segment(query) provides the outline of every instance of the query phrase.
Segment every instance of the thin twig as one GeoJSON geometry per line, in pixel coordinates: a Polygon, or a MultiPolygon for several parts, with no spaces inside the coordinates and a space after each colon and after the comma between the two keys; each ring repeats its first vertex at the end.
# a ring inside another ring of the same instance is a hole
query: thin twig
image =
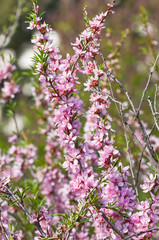
{"type": "Polygon", "coordinates": [[[112,78],[119,86],[123,91],[125,94],[132,108],[133,112],[135,115],[136,117],[137,113],[137,112],[134,105],[130,95],[127,90],[124,86],[113,74],[108,71],[108,69],[106,69],[107,76],[108,78],[112,78]]]}
{"type": "Polygon", "coordinates": [[[152,161],[153,159],[152,165],[155,161],[155,164],[158,168],[158,158],[157,160],[156,155],[152,145],[151,145],[148,134],[147,134],[145,129],[138,115],[137,120],[138,124],[140,125],[140,129],[142,130],[143,139],[146,144],[147,142],[147,147],[151,155],[151,156],[150,160],[152,161]]]}
{"type": "Polygon", "coordinates": [[[135,190],[137,198],[139,201],[139,196],[137,187],[135,183],[136,183],[135,180],[135,176],[133,170],[131,158],[130,156],[129,143],[126,130],[126,125],[124,120],[122,108],[122,104],[120,104],[120,108],[119,109],[117,104],[119,104],[120,102],[118,103],[118,101],[116,101],[113,90],[111,82],[109,80],[109,86],[110,84],[111,93],[114,100],[115,98],[115,105],[118,112],[119,116],[121,119],[122,125],[124,130],[124,134],[126,142],[127,147],[128,157],[130,165],[130,169],[132,178],[133,179],[133,183],[135,190]]]}
{"type": "Polygon", "coordinates": [[[156,101],[157,98],[158,88],[157,84],[155,84],[155,88],[156,88],[155,92],[154,101],[154,106],[155,114],[157,111],[157,107],[156,109],[157,103],[157,99],[156,101]]]}
{"type": "Polygon", "coordinates": [[[26,0],[18,0],[18,4],[15,18],[13,25],[9,27],[7,32],[5,38],[4,42],[0,48],[0,51],[4,50],[9,44],[13,36],[18,25],[19,19],[21,14],[23,3],[26,0]]]}
{"type": "MultiPolygon", "coordinates": [[[[135,185],[137,186],[139,178],[139,174],[141,166],[141,163],[144,155],[144,151],[146,151],[147,144],[145,144],[145,145],[142,152],[141,151],[141,156],[140,157],[138,169],[137,174],[136,181],[135,185]]],[[[155,127],[155,124],[154,124],[148,136],[150,138],[151,135],[155,127]]]]}
{"type": "Polygon", "coordinates": [[[152,102],[149,96],[147,99],[148,100],[149,106],[150,108],[154,119],[155,125],[158,131],[159,131],[158,119],[157,121],[157,119],[152,105],[152,102]]]}
{"type": "Polygon", "coordinates": [[[141,109],[141,107],[143,103],[145,96],[146,93],[150,84],[154,70],[155,70],[155,67],[159,58],[159,51],[157,55],[157,56],[153,65],[151,68],[147,82],[145,87],[143,91],[143,92],[139,105],[137,113],[137,117],[138,116],[141,109]]]}
{"type": "Polygon", "coordinates": [[[137,174],[136,179],[135,185],[137,186],[139,179],[139,171],[140,173],[141,164],[143,157],[144,151],[146,147],[146,144],[145,147],[143,151],[142,150],[139,162],[137,174]]]}
{"type": "Polygon", "coordinates": [[[122,108],[124,104],[121,102],[115,99],[113,95],[113,97],[109,95],[109,98],[114,102],[118,104],[119,104],[122,108]]]}

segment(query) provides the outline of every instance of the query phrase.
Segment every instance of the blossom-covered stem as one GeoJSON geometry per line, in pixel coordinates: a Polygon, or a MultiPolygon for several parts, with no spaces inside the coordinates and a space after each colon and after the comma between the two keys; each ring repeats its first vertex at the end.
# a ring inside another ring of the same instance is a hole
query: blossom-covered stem
{"type": "Polygon", "coordinates": [[[49,82],[52,88],[55,92],[61,101],[63,101],[62,97],[60,96],[56,90],[56,89],[50,79],[49,82]]]}
{"type": "Polygon", "coordinates": [[[120,236],[123,240],[125,237],[125,235],[117,229],[117,228],[110,220],[102,211],[100,211],[104,220],[108,223],[115,232],[120,235],[120,236]]]}
{"type": "Polygon", "coordinates": [[[135,233],[131,235],[124,238],[123,240],[128,240],[133,238],[131,237],[136,237],[141,235],[142,234],[150,232],[157,231],[159,230],[159,227],[154,227],[156,228],[147,229],[149,230],[142,231],[138,233],[135,233]]]}
{"type": "MultiPolygon", "coordinates": [[[[12,200],[16,202],[18,206],[22,209],[27,217],[31,220],[32,218],[30,214],[26,208],[25,208],[24,204],[22,204],[16,196],[11,190],[8,186],[4,186],[5,191],[6,189],[6,193],[5,192],[4,190],[3,193],[5,193],[7,196],[8,194],[10,198],[11,197],[12,200]]],[[[46,235],[42,228],[41,227],[40,223],[38,222],[34,222],[34,225],[41,234],[41,235],[44,239],[46,236],[46,235]]]]}
{"type": "Polygon", "coordinates": [[[0,226],[2,234],[3,234],[4,240],[9,240],[8,236],[2,222],[1,215],[1,208],[0,210],[0,226]]]}

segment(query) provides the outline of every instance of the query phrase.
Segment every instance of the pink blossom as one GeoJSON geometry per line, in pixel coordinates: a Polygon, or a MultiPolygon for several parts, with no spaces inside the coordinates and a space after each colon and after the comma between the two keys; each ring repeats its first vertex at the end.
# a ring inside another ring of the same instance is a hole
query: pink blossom
{"type": "Polygon", "coordinates": [[[114,150],[113,146],[106,146],[103,148],[104,149],[99,151],[100,155],[99,162],[100,167],[109,167],[114,158],[118,158],[119,157],[119,153],[118,150],[114,150]]]}
{"type": "Polygon", "coordinates": [[[9,63],[7,64],[6,64],[2,67],[0,67],[0,84],[2,80],[11,79],[11,72],[15,70],[16,69],[15,65],[13,65],[9,63]]]}
{"type": "Polygon", "coordinates": [[[19,86],[13,82],[4,82],[4,87],[2,88],[2,92],[3,102],[7,102],[10,98],[13,99],[15,97],[15,93],[16,95],[20,90],[19,86]]]}
{"type": "Polygon", "coordinates": [[[153,174],[148,175],[150,176],[145,176],[144,180],[144,184],[139,186],[143,189],[143,192],[146,192],[144,193],[149,192],[153,189],[153,188],[155,185],[156,176],[153,176],[153,174]]]}

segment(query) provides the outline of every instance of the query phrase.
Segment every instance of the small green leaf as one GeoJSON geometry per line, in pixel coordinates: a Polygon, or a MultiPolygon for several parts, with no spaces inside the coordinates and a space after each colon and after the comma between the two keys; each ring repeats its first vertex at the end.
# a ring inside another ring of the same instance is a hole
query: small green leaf
{"type": "Polygon", "coordinates": [[[55,234],[56,231],[56,227],[53,225],[51,225],[51,227],[55,234]]]}
{"type": "Polygon", "coordinates": [[[9,117],[13,117],[13,111],[9,109],[7,111],[7,116],[9,117]]]}

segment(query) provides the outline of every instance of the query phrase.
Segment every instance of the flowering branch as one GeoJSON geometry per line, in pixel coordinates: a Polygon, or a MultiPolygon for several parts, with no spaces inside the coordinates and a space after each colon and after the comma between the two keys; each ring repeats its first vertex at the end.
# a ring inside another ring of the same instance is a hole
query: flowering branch
{"type": "Polygon", "coordinates": [[[102,216],[104,219],[111,227],[122,239],[125,239],[125,235],[116,228],[116,227],[105,214],[101,211],[100,211],[102,215],[102,216]]]}
{"type": "Polygon", "coordinates": [[[156,228],[147,229],[149,230],[142,231],[138,233],[135,233],[131,235],[124,238],[123,240],[133,239],[131,238],[135,236],[136,236],[136,237],[141,235],[142,234],[151,232],[159,230],[159,227],[154,227],[156,228]]]}

